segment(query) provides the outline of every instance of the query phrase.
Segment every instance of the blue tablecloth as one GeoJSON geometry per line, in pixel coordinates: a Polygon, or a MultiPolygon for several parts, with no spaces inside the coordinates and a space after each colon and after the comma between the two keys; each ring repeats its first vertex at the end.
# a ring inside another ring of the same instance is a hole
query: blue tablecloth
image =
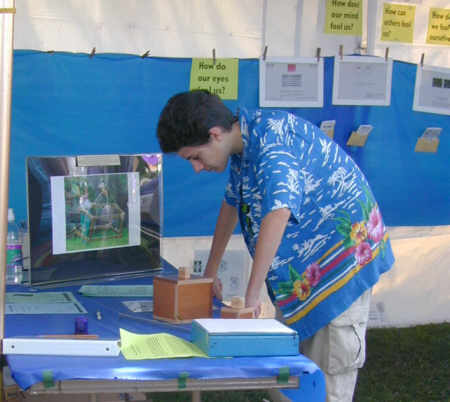
{"type": "MultiPolygon", "coordinates": [[[[319,395],[323,394],[323,375],[315,364],[303,356],[212,358],[168,359],[127,361],[121,353],[118,357],[84,357],[28,355],[7,355],[7,361],[14,379],[23,390],[43,380],[43,374],[51,373],[53,380],[131,380],[136,381],[163,380],[178,379],[181,373],[187,372],[191,379],[226,379],[268,377],[277,377],[282,369],[288,367],[290,376],[299,376],[302,392],[308,391],[319,395]]],[[[50,288],[39,292],[71,291],[88,312],[82,316],[87,317],[89,333],[98,335],[102,339],[119,339],[119,328],[143,334],[167,332],[190,341],[190,324],[168,325],[139,321],[119,314],[122,313],[140,318],[152,319],[152,313],[132,313],[122,302],[126,300],[139,300],[143,298],[89,297],[77,293],[81,286],[67,286],[63,288],[50,288]],[[99,311],[102,319],[97,319],[99,311]]],[[[5,338],[19,336],[32,336],[58,334],[73,334],[74,330],[76,314],[6,315],[5,320],[5,338]]],[[[152,277],[145,277],[111,282],[107,284],[152,284],[152,277]]],[[[7,291],[35,291],[27,287],[8,287],[7,291]]],[[[165,264],[164,274],[173,273],[173,267],[165,264]]],[[[219,313],[217,300],[215,314],[219,313]]],[[[310,397],[306,400],[324,400],[310,397]]]]}

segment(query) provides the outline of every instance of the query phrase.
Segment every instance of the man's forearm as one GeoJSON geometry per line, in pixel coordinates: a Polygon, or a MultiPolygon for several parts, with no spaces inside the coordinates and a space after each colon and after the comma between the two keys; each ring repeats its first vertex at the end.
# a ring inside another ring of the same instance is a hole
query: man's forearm
{"type": "Polygon", "coordinates": [[[263,220],[260,229],[255,251],[255,255],[253,261],[251,273],[246,294],[246,307],[257,307],[260,302],[260,293],[265,281],[269,269],[278,249],[290,216],[290,210],[283,208],[270,212],[263,220]]]}
{"type": "Polygon", "coordinates": [[[210,252],[204,275],[206,277],[215,278],[218,269],[227,245],[237,223],[238,217],[236,208],[223,201],[217,221],[210,252]]]}

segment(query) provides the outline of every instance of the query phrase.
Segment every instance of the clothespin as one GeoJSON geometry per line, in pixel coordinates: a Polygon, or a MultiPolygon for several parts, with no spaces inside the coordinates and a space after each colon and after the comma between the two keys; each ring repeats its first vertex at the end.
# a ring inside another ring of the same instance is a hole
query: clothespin
{"type": "Polygon", "coordinates": [[[89,58],[91,58],[95,55],[96,49],[97,48],[93,47],[90,53],[89,58]]]}
{"type": "Polygon", "coordinates": [[[216,51],[214,47],[212,50],[213,61],[213,65],[217,64],[216,63],[216,51]]]}
{"type": "Polygon", "coordinates": [[[0,8],[0,14],[15,14],[16,12],[16,8],[12,7],[13,8],[0,8]]]}
{"type": "Polygon", "coordinates": [[[150,54],[150,50],[147,50],[143,55],[142,53],[141,58],[145,58],[150,54]]]}
{"type": "Polygon", "coordinates": [[[389,51],[389,47],[387,47],[385,51],[385,59],[386,63],[388,61],[389,51]]]}
{"type": "Polygon", "coordinates": [[[343,45],[340,45],[339,48],[339,55],[341,60],[343,60],[343,45]]]}
{"type": "Polygon", "coordinates": [[[420,65],[423,69],[424,61],[424,53],[422,53],[420,61],[420,65]]]}
{"type": "Polygon", "coordinates": [[[320,61],[321,48],[317,48],[316,53],[317,62],[319,63],[320,61]]]}
{"type": "Polygon", "coordinates": [[[267,44],[264,49],[262,57],[264,61],[266,60],[268,47],[267,44]]]}

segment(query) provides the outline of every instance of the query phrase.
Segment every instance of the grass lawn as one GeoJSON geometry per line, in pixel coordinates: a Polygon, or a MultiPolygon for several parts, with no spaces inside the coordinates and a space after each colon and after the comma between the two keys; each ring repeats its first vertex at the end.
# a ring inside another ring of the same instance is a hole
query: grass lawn
{"type": "Polygon", "coordinates": [[[427,325],[397,329],[370,329],[367,334],[367,349],[366,364],[360,371],[354,402],[378,401],[415,402],[450,401],[450,323],[436,325],[427,325]]]}
{"type": "MultiPolygon", "coordinates": [[[[407,328],[369,329],[367,333],[367,355],[365,367],[360,370],[358,382],[353,402],[386,402],[390,401],[401,402],[441,402],[450,401],[450,323],[436,325],[426,325],[407,328]]],[[[270,402],[270,396],[264,391],[228,391],[224,392],[202,392],[202,402],[261,402],[265,399],[270,402]]],[[[154,393],[148,394],[148,399],[154,402],[191,402],[191,393],[154,393]]]]}

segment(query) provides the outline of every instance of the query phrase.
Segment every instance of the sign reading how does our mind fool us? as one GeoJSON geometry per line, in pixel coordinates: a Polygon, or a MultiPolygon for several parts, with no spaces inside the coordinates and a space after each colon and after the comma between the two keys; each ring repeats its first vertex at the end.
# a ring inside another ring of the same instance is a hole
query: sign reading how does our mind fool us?
{"type": "Polygon", "coordinates": [[[214,94],[218,95],[221,99],[236,100],[238,93],[238,59],[234,58],[220,59],[212,60],[214,59],[204,59],[194,58],[192,61],[190,81],[190,90],[199,89],[205,89],[214,94]]]}
{"type": "Polygon", "coordinates": [[[327,0],[326,7],[326,15],[325,28],[324,30],[326,34],[335,34],[361,36],[362,34],[362,0],[327,0]]]}

